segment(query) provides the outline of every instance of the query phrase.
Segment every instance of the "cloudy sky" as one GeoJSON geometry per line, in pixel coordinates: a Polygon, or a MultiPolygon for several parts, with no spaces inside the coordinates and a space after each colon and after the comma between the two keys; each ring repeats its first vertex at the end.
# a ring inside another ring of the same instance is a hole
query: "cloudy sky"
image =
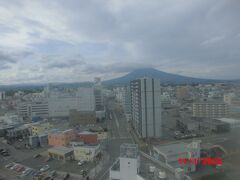
{"type": "Polygon", "coordinates": [[[96,76],[106,79],[120,76],[137,68],[151,67],[168,72],[195,77],[225,79],[240,79],[240,19],[240,0],[234,0],[107,0],[13,0],[9,1],[0,0],[0,84],[30,83],[45,82],[63,82],[90,81],[96,76]]]}

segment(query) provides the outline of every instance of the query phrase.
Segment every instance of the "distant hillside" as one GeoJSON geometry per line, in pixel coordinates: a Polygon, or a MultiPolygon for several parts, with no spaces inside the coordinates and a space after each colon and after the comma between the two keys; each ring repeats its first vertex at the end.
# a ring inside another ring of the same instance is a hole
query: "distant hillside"
{"type": "Polygon", "coordinates": [[[205,79],[195,78],[169,73],[164,72],[157,70],[153,68],[144,68],[142,69],[138,69],[133,71],[126,75],[125,76],[109,80],[102,82],[106,85],[124,85],[128,83],[129,81],[140,78],[144,77],[148,77],[160,79],[161,83],[168,84],[183,84],[202,83],[220,83],[233,82],[231,81],[223,80],[205,79]]]}

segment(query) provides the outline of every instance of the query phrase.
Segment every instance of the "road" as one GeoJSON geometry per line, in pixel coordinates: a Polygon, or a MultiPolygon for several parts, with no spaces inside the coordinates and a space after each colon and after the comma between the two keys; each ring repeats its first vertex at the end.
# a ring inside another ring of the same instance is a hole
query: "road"
{"type": "Polygon", "coordinates": [[[103,143],[105,147],[104,146],[105,151],[109,154],[109,159],[100,172],[96,174],[94,180],[107,180],[109,177],[109,170],[112,165],[120,155],[120,145],[124,143],[133,143],[131,136],[128,130],[128,124],[127,120],[124,115],[123,111],[121,111],[121,108],[119,104],[113,101],[109,101],[107,104],[106,111],[106,115],[107,127],[109,132],[109,136],[107,140],[103,143]]]}

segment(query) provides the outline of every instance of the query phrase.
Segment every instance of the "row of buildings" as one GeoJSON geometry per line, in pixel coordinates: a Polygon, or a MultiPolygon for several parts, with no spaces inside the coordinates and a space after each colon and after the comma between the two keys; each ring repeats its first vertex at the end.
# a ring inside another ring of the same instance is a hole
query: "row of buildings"
{"type": "Polygon", "coordinates": [[[61,90],[52,88],[49,84],[47,88],[45,88],[43,92],[33,94],[34,97],[23,97],[17,104],[17,111],[19,116],[24,118],[28,118],[33,120],[37,120],[37,118],[52,118],[56,117],[61,118],[65,118],[70,116],[70,111],[74,110],[78,112],[82,112],[86,114],[89,113],[95,115],[97,119],[99,118],[101,119],[105,117],[105,113],[103,101],[103,96],[101,82],[98,78],[93,87],[83,87],[76,89],[69,89],[61,90]]]}
{"type": "MultiPolygon", "coordinates": [[[[236,96],[232,93],[225,95],[219,88],[209,89],[210,90],[199,87],[181,86],[175,88],[163,87],[167,91],[162,92],[162,88],[158,79],[148,78],[142,78],[131,81],[128,86],[115,88],[114,90],[117,98],[122,104],[127,118],[139,136],[143,138],[158,138],[166,135],[166,131],[173,130],[173,132],[177,125],[177,120],[181,118],[180,114],[184,113],[186,119],[191,117],[198,118],[212,119],[229,117],[231,113],[230,102],[236,104],[236,96]],[[195,93],[200,95],[195,97],[195,93]]],[[[220,127],[221,122],[217,125],[220,127]]]]}
{"type": "Polygon", "coordinates": [[[126,116],[131,123],[136,132],[140,137],[144,138],[161,137],[162,135],[162,129],[161,106],[161,92],[160,81],[156,79],[150,78],[142,78],[135,80],[131,81],[129,85],[125,87],[120,87],[115,89],[116,98],[123,104],[124,114],[125,112],[126,116]]]}
{"type": "Polygon", "coordinates": [[[49,157],[59,160],[64,160],[64,161],[72,159],[76,160],[87,161],[92,161],[95,157],[99,155],[100,151],[100,144],[99,142],[107,137],[107,133],[102,130],[96,131],[94,132],[90,131],[86,131],[78,132],[72,129],[62,130],[53,129],[49,123],[43,123],[32,126],[32,133],[29,137],[29,146],[36,148],[40,146],[42,147],[46,147],[50,146],[51,148],[48,149],[48,153],[49,157]]]}

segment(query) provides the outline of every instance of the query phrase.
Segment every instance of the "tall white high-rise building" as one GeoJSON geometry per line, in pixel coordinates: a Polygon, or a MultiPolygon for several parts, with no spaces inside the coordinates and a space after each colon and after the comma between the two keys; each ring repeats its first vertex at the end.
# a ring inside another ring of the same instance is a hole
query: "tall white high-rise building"
{"type": "Polygon", "coordinates": [[[144,138],[157,138],[162,136],[162,129],[161,106],[161,91],[160,82],[158,79],[148,78],[143,78],[135,80],[134,80],[130,82],[131,98],[132,123],[135,129],[140,136],[144,138]]]}

